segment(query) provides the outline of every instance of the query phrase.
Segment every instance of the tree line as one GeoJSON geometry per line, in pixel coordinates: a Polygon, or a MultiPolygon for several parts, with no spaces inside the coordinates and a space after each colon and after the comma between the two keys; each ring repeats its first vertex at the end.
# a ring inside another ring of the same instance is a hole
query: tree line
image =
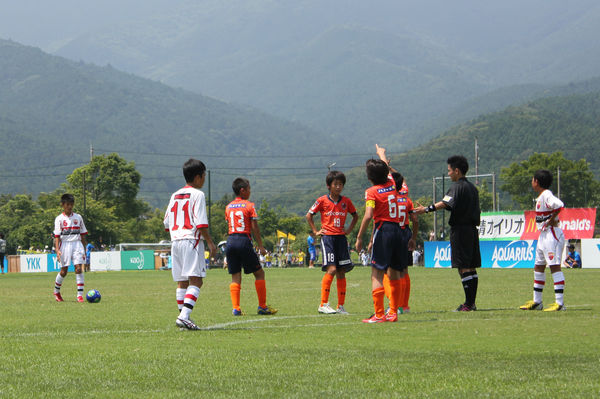
{"type": "MultiPolygon", "coordinates": [[[[146,202],[137,198],[142,177],[133,163],[114,153],[107,155],[94,156],[90,163],[74,170],[57,189],[49,193],[40,193],[36,200],[30,194],[0,195],[0,230],[7,238],[7,253],[15,253],[18,246],[24,249],[32,247],[42,249],[47,245],[51,246],[54,218],[61,213],[60,196],[66,192],[74,194],[76,198],[74,211],[83,215],[89,233],[88,241],[97,245],[109,245],[127,242],[155,243],[170,238],[163,226],[164,209],[153,208],[146,202]]],[[[513,209],[531,209],[534,196],[530,183],[536,169],[561,170],[561,196],[567,207],[595,207],[600,201],[600,184],[589,169],[589,164],[584,159],[576,161],[566,159],[560,151],[551,154],[537,153],[522,162],[516,162],[503,169],[500,175],[500,192],[510,198],[514,205],[513,209]]],[[[278,243],[277,230],[293,234],[297,239],[288,243],[293,252],[306,250],[306,238],[310,230],[303,216],[293,213],[280,206],[274,207],[264,200],[258,206],[259,225],[266,248],[272,250],[278,243]]],[[[225,240],[227,236],[227,224],[224,217],[225,207],[234,197],[231,193],[210,204],[210,230],[215,241],[225,240]]],[[[419,217],[420,232],[416,242],[421,243],[426,240],[433,225],[432,214],[419,217]]],[[[491,211],[492,195],[485,180],[479,186],[482,211],[491,211]]],[[[431,198],[424,196],[414,201],[424,204],[431,202],[431,198]]],[[[556,175],[551,189],[557,194],[559,180],[556,175]]],[[[355,204],[361,218],[364,211],[362,204],[355,204]]],[[[348,240],[351,246],[357,237],[352,233],[348,240]]]]}

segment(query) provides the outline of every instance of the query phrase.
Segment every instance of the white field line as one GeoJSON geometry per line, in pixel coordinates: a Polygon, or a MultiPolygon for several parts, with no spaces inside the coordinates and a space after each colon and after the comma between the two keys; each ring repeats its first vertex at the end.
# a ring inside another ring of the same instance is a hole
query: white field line
{"type": "MultiPolygon", "coordinates": [[[[312,314],[310,315],[270,316],[265,316],[250,318],[246,318],[229,322],[200,327],[200,330],[206,331],[217,330],[241,330],[264,329],[279,329],[336,326],[351,325],[357,325],[361,322],[357,320],[347,321],[352,315],[320,315],[312,314]],[[322,318],[330,321],[337,320],[341,322],[316,323],[298,324],[292,323],[272,325],[263,325],[269,322],[275,322],[283,320],[303,319],[307,318],[322,318]],[[263,324],[261,325],[251,325],[253,324],[263,324]],[[242,325],[250,325],[245,327],[242,325]]],[[[0,333],[0,338],[52,337],[79,336],[115,334],[154,334],[171,333],[175,328],[151,329],[110,330],[68,331],[59,331],[8,333],[0,333]]],[[[464,317],[448,319],[428,318],[430,319],[414,319],[408,316],[400,316],[397,325],[404,328],[406,324],[431,323],[445,323],[479,321],[491,321],[522,320],[521,317],[498,318],[494,317],[480,318],[464,318],[464,317]]],[[[425,316],[429,313],[447,313],[447,311],[427,311],[423,312],[414,312],[410,315],[421,315],[425,316]]],[[[587,304],[581,305],[569,305],[568,308],[588,308],[593,305],[587,304]]],[[[528,312],[533,315],[540,315],[544,312],[528,312]]]]}

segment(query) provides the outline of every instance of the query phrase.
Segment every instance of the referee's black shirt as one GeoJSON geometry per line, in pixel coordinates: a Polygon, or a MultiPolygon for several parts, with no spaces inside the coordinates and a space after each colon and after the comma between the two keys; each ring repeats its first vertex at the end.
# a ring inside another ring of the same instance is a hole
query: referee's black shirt
{"type": "Polygon", "coordinates": [[[451,212],[448,224],[451,226],[465,225],[476,226],[480,225],[480,208],[478,191],[476,187],[463,176],[450,187],[442,201],[451,212]]]}

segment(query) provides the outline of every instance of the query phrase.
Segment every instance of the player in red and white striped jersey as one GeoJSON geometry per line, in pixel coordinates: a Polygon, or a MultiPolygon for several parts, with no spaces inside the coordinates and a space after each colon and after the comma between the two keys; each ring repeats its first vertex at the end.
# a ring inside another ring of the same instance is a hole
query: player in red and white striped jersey
{"type": "Polygon", "coordinates": [[[82,218],[79,214],[73,212],[74,202],[74,196],[71,194],[63,194],[61,198],[61,205],[64,212],[55,218],[54,228],[53,232],[58,261],[61,265],[61,269],[55,279],[54,295],[57,302],[64,302],[60,292],[63,281],[67,274],[69,265],[73,264],[75,269],[77,288],[77,302],[83,302],[84,282],[83,265],[85,262],[85,251],[87,230],[82,218]]]}
{"type": "Polygon", "coordinates": [[[534,284],[533,299],[519,307],[523,310],[543,310],[542,293],[545,283],[545,269],[547,264],[550,268],[554,283],[555,302],[543,311],[557,311],[564,310],[564,275],[561,269],[561,260],[565,239],[562,231],[558,226],[558,215],[564,206],[563,202],[552,194],[549,188],[552,182],[552,173],[547,170],[539,170],[535,172],[531,184],[533,189],[539,195],[536,201],[536,223],[540,233],[537,245],[534,272],[534,284]]]}
{"type": "Polygon", "coordinates": [[[175,324],[179,327],[194,330],[200,329],[189,317],[198,298],[203,279],[206,275],[206,265],[204,255],[204,244],[202,240],[207,242],[212,257],[217,251],[208,231],[208,223],[204,193],[200,189],[204,185],[206,174],[206,167],[200,160],[190,159],[183,166],[183,173],[187,184],[172,195],[164,217],[164,225],[166,230],[170,232],[172,261],[172,272],[173,280],[177,282],[176,297],[180,312],[175,324]]]}

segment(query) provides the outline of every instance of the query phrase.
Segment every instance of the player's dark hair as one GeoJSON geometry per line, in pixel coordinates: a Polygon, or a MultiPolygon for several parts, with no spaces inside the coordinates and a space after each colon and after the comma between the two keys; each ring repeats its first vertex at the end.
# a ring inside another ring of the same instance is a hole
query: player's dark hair
{"type": "Polygon", "coordinates": [[[234,192],[236,195],[240,195],[241,189],[249,187],[250,185],[249,181],[247,179],[240,177],[239,177],[234,180],[232,184],[232,188],[234,192]]]}
{"type": "Polygon", "coordinates": [[[0,233],[0,239],[4,239],[5,237],[3,233],[0,233]]]}
{"type": "Polygon", "coordinates": [[[375,185],[384,184],[388,181],[389,168],[387,164],[383,161],[378,159],[369,159],[366,163],[366,172],[368,180],[372,182],[375,185]]]}
{"type": "Polygon", "coordinates": [[[74,205],[75,199],[73,194],[72,194],[66,193],[61,196],[61,204],[68,203],[73,203],[74,205]]]}
{"type": "Polygon", "coordinates": [[[203,176],[206,170],[205,164],[201,161],[196,159],[191,158],[183,164],[183,174],[186,182],[191,183],[194,179],[196,175],[203,176]]]}
{"type": "Polygon", "coordinates": [[[343,172],[334,170],[333,171],[329,171],[326,177],[326,183],[328,187],[332,184],[334,180],[337,180],[341,182],[344,186],[346,182],[346,178],[343,172]]]}
{"type": "Polygon", "coordinates": [[[450,165],[451,169],[459,169],[464,176],[468,172],[469,166],[467,159],[464,156],[460,155],[453,155],[447,159],[447,164],[450,165]]]}
{"type": "Polygon", "coordinates": [[[404,182],[404,177],[398,172],[392,172],[392,177],[395,183],[397,192],[399,192],[402,190],[402,186],[404,182]]]}
{"type": "Polygon", "coordinates": [[[538,181],[539,186],[545,189],[549,189],[551,185],[553,180],[553,176],[551,172],[548,170],[544,169],[540,169],[535,172],[533,178],[538,181]]]}

